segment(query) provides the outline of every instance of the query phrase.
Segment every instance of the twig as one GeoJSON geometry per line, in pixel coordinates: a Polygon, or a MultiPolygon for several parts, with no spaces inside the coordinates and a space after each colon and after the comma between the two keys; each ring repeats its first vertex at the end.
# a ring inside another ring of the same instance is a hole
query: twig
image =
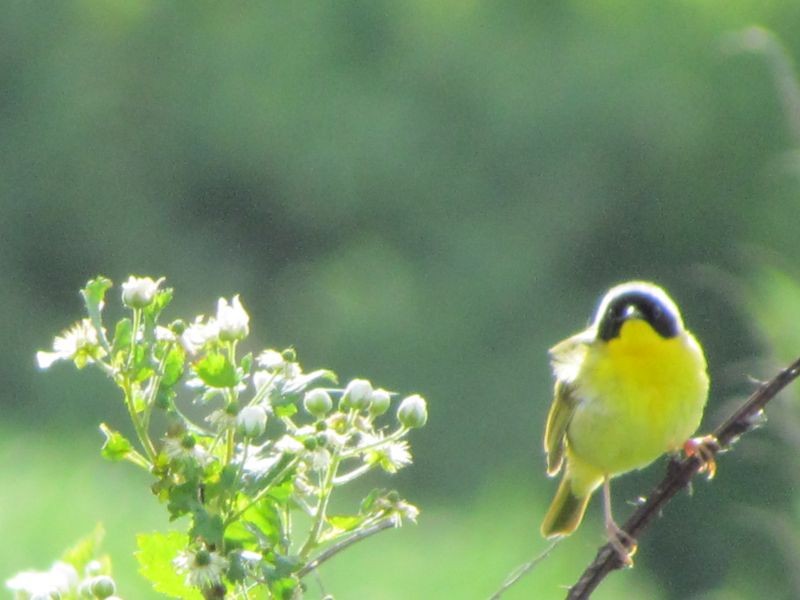
{"type": "MultiPolygon", "coordinates": [[[[789,384],[800,375],[800,357],[795,362],[777,374],[774,378],[760,386],[741,407],[723,422],[712,434],[718,442],[718,449],[709,449],[713,455],[726,450],[743,434],[755,428],[760,422],[761,412],[767,403],[789,384]]],[[[645,502],[635,511],[622,528],[631,537],[638,538],[640,534],[655,517],[660,514],[663,508],[675,494],[687,486],[702,466],[702,459],[696,454],[676,463],[671,463],[666,476],[651,492],[645,502]]],[[[589,597],[592,592],[609,573],[624,566],[618,554],[610,544],[605,544],[598,552],[594,560],[586,569],[577,582],[569,591],[566,600],[581,600],[589,597]]]]}
{"type": "Polygon", "coordinates": [[[510,574],[499,589],[488,599],[490,600],[499,600],[504,593],[538,564],[545,559],[562,539],[556,539],[541,553],[527,562],[523,564],[510,574]]]}
{"type": "Polygon", "coordinates": [[[395,524],[393,520],[387,517],[386,519],[354,534],[329,547],[311,560],[297,572],[298,578],[302,578],[310,572],[314,570],[321,564],[351,545],[359,541],[386,529],[393,527],[395,524]]]}

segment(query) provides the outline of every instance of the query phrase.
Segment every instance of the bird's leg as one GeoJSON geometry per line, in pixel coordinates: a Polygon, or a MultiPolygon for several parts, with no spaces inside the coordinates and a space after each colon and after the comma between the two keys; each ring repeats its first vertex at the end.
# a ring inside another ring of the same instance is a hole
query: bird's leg
{"type": "Polygon", "coordinates": [[[610,479],[606,475],[603,484],[605,526],[609,542],[617,553],[621,561],[625,566],[632,567],[633,563],[632,557],[635,553],[637,549],[637,543],[635,539],[617,525],[612,516],[610,485],[610,479]]]}
{"type": "Polygon", "coordinates": [[[701,466],[698,472],[703,472],[707,473],[707,478],[712,479],[716,472],[716,455],[720,449],[719,441],[712,435],[701,436],[703,437],[692,438],[686,441],[683,448],[687,457],[697,456],[701,462],[701,466]]]}

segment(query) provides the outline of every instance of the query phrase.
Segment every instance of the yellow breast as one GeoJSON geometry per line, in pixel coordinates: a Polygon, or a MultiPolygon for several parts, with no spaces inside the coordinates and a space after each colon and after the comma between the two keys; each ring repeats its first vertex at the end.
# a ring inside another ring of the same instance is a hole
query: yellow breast
{"type": "Polygon", "coordinates": [[[575,381],[579,403],[567,431],[569,452],[586,464],[607,475],[614,475],[646,466],[665,452],[678,449],[698,429],[707,397],[709,383],[703,353],[693,336],[686,331],[667,339],[658,335],[645,321],[634,319],[624,323],[619,336],[607,342],[596,342],[589,349],[575,381]]]}

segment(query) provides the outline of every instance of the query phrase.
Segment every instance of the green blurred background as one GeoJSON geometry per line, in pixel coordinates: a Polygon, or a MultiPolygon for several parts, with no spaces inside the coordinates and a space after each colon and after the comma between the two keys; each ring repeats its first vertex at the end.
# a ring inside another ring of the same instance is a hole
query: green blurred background
{"type": "MultiPolygon", "coordinates": [[[[121,0],[38,3],[7,0],[0,23],[0,300],[4,306],[0,442],[0,577],[28,567],[44,568],[72,541],[103,521],[123,597],[152,598],[132,559],[135,532],[166,526],[163,511],[147,491],[147,479],[129,467],[100,461],[98,421],[124,426],[125,412],[113,388],[98,375],[61,366],[37,373],[32,356],[82,313],[77,289],[98,272],[119,282],[131,273],[165,276],[177,292],[172,315],[211,312],[217,297],[240,293],[252,317],[251,348],[295,346],[306,368],[331,367],[345,379],[361,375],[386,388],[423,394],[429,401],[429,425],[411,436],[417,463],[391,482],[424,509],[418,526],[386,533],[335,559],[321,570],[324,587],[341,599],[486,598],[512,568],[546,547],[537,527],[556,484],[545,477],[540,437],[552,387],[545,349],[583,326],[604,289],[624,279],[648,278],[667,286],[707,351],[714,388],[703,427],[710,428],[752,388],[747,376],[769,376],[778,362],[800,352],[800,293],[795,282],[800,206],[799,145],[767,52],[743,50],[742,28],[759,23],[777,34],[791,57],[800,58],[800,2],[775,0],[454,2],[433,0],[303,3],[175,3],[121,0]]],[[[778,403],[771,423],[721,459],[718,478],[675,500],[641,540],[635,569],[611,575],[596,598],[800,598],[800,513],[799,414],[789,402],[778,403]]],[[[597,500],[584,526],[506,598],[561,598],[603,540],[597,500]]],[[[618,517],[664,473],[663,463],[618,481],[615,487],[618,517]]],[[[308,597],[322,595],[313,580],[308,597]]]]}

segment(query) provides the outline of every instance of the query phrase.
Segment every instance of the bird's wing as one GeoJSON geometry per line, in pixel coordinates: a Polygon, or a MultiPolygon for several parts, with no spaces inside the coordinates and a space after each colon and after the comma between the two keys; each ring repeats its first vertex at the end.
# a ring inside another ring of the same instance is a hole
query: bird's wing
{"type": "Polygon", "coordinates": [[[567,427],[578,403],[574,383],[585,358],[589,345],[596,336],[594,329],[590,328],[561,342],[549,350],[552,366],[556,381],[553,401],[548,415],[544,440],[544,447],[547,454],[547,474],[553,476],[559,472],[563,461],[567,427]]]}
{"type": "Polygon", "coordinates": [[[574,394],[574,389],[567,383],[560,379],[556,381],[553,403],[550,408],[545,429],[544,448],[547,454],[547,472],[549,476],[555,476],[560,470],[563,462],[567,427],[577,405],[577,401],[574,394]]]}

